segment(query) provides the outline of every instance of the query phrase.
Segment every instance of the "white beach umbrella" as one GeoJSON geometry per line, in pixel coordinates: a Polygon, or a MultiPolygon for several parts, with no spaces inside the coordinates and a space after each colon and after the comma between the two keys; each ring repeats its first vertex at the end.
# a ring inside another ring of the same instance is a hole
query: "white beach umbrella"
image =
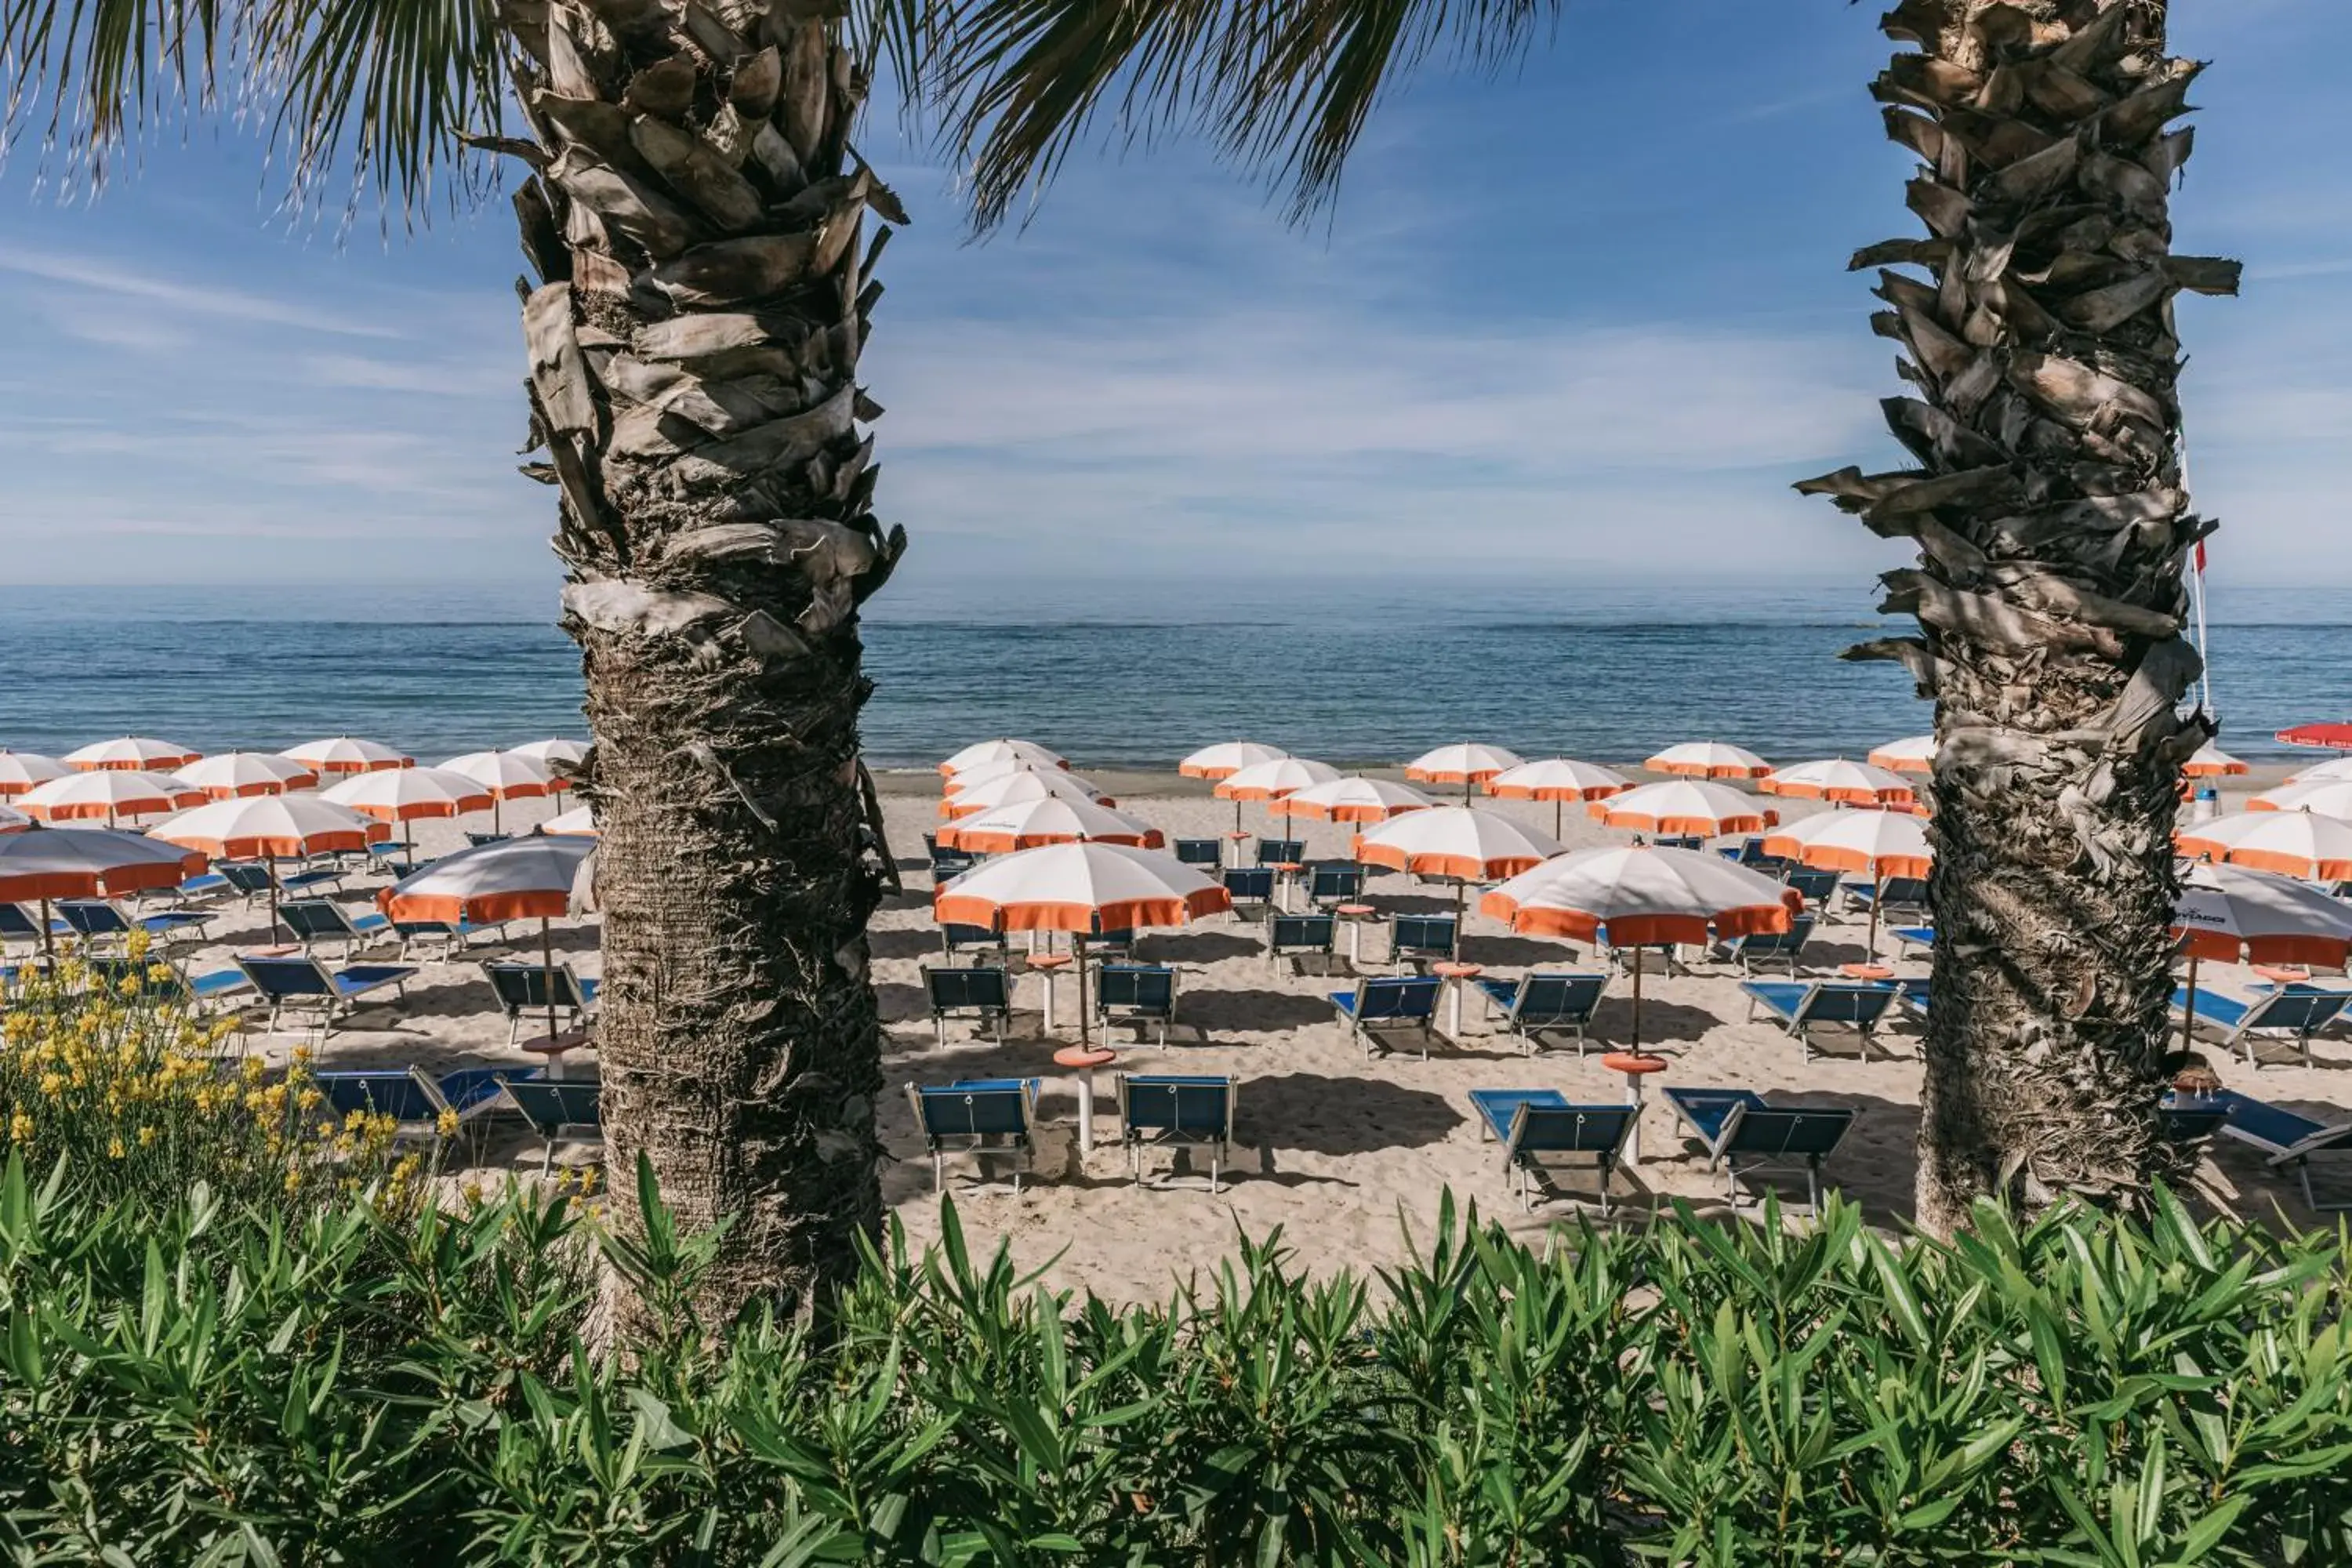
{"type": "Polygon", "coordinates": [[[2320,779],[2287,785],[2256,794],[2246,802],[2246,809],[2256,812],[2275,811],[2302,811],[2352,820],[2352,779],[2320,779]]]}
{"type": "Polygon", "coordinates": [[[575,889],[584,880],[583,867],[597,846],[590,837],[534,835],[490,843],[446,856],[382,891],[376,896],[380,909],[393,921],[488,924],[534,917],[540,921],[549,1038],[558,1036],[550,921],[576,909],[575,889]]]}
{"type": "Polygon", "coordinates": [[[1213,795],[1234,802],[1234,834],[1240,833],[1243,801],[1270,802],[1318,784],[1332,783],[1342,776],[1335,767],[1314,760],[1286,757],[1256,763],[1233,773],[1214,785],[1213,795]]]}
{"type": "Polygon", "coordinates": [[[2251,772],[2250,764],[2222,751],[2210,741],[2198,749],[2183,765],[2182,772],[2185,776],[2196,778],[2242,775],[2251,772]]]}
{"type": "Polygon", "coordinates": [[[975,743],[959,751],[940,764],[940,773],[951,776],[995,763],[1020,761],[1048,768],[1066,768],[1068,764],[1060,755],[1041,745],[1024,740],[1002,738],[975,743]]]}
{"type": "Polygon", "coordinates": [[[2189,960],[2182,1041],[2187,1050],[2194,1023],[2198,966],[2200,960],[2342,967],[2352,953],[2352,909],[2313,884],[2261,870],[2210,864],[2190,868],[2173,910],[2173,928],[2189,960]]]}
{"type": "Polygon", "coordinates": [[[506,800],[544,797],[568,787],[566,782],[556,777],[545,762],[514,752],[491,751],[468,753],[445,761],[440,767],[469,778],[490,793],[494,833],[500,830],[500,807],[506,800]]]}
{"type": "Polygon", "coordinates": [[[311,741],[286,749],[278,754],[303,764],[324,776],[404,768],[415,764],[412,757],[381,742],[348,736],[338,736],[311,741]]]}
{"type": "Polygon", "coordinates": [[[1619,794],[1631,787],[1629,781],[1611,769],[1566,758],[1553,758],[1523,763],[1485,782],[1484,790],[1493,797],[1549,801],[1555,805],[1555,837],[1561,832],[1563,803],[1570,801],[1588,801],[1619,794]]]}
{"type": "Polygon", "coordinates": [[[36,753],[0,750],[0,798],[8,798],[21,795],[40,784],[66,775],[71,771],[57,759],[36,753]]]}
{"type": "Polygon", "coordinates": [[[1861,805],[1909,805],[1917,797],[1912,783],[1901,773],[1874,765],[1839,759],[1830,759],[1790,765],[1775,771],[1759,782],[1758,788],[1768,795],[1861,805]]]}
{"type": "Polygon", "coordinates": [[[1406,779],[1416,782],[1438,784],[1460,784],[1465,786],[1485,782],[1522,764],[1525,759],[1501,746],[1471,742],[1444,745],[1425,752],[1404,766],[1406,779]]]}
{"type": "Polygon", "coordinates": [[[364,849],[368,844],[388,836],[389,828],[314,795],[226,798],[182,812],[155,826],[147,835],[154,840],[200,851],[216,859],[259,859],[270,865],[269,906],[273,935],[278,921],[275,860],[364,849]]]}
{"type": "Polygon", "coordinates": [[[1268,810],[1275,815],[1349,823],[1381,822],[1408,812],[1431,808],[1438,803],[1406,784],[1349,775],[1311,786],[1269,802],[1268,810]]]}
{"type": "Polygon", "coordinates": [[[83,771],[110,770],[170,772],[198,760],[203,753],[175,743],[149,737],[125,736],[87,745],[68,753],[62,760],[69,769],[83,771]]]}
{"type": "Polygon", "coordinates": [[[5,805],[0,805],[0,834],[15,833],[29,829],[33,825],[33,819],[5,805]]]}
{"type": "Polygon", "coordinates": [[[955,796],[980,786],[1020,773],[1041,773],[1060,777],[1079,776],[1061,765],[1013,759],[983,763],[954,774],[942,776],[942,796],[955,796]]]}
{"type": "Polygon", "coordinates": [[[1801,900],[1794,892],[1769,878],[1704,852],[1639,846],[1588,849],[1555,858],[1485,894],[1480,910],[1520,932],[1598,941],[1634,952],[1633,1048],[1639,1049],[1643,949],[1648,947],[1787,931],[1801,900]]]}
{"type": "Polygon", "coordinates": [[[2179,830],[2175,837],[2179,847],[2186,854],[2279,874],[2335,883],[2352,879],[2352,824],[2335,816],[2300,810],[2230,813],[2179,830]]]}
{"type": "Polygon", "coordinates": [[[322,798],[377,821],[404,825],[404,842],[414,851],[413,827],[406,826],[421,818],[451,818],[473,811],[494,809],[497,801],[490,789],[465,774],[441,767],[405,767],[350,774],[322,792],[322,798]]]}
{"type": "Polygon", "coordinates": [[[1224,779],[1244,768],[1287,758],[1290,753],[1280,748],[1244,740],[1213,744],[1192,752],[1179,763],[1179,772],[1181,776],[1215,780],[1224,779]]]}
{"type": "Polygon", "coordinates": [[[961,818],[940,830],[936,838],[941,847],[982,854],[1002,854],[1056,844],[1090,840],[1158,849],[1164,843],[1160,831],[1134,817],[1087,800],[1050,796],[1001,805],[961,818]]]}
{"type": "Polygon", "coordinates": [[[592,807],[583,805],[551,817],[540,825],[540,831],[545,835],[594,837],[598,832],[592,807]]]}
{"type": "MultiPolygon", "coordinates": [[[[1933,850],[1921,820],[1906,813],[1885,809],[1817,813],[1767,834],[1761,846],[1764,853],[1813,867],[1868,875],[1878,887],[1893,877],[1925,878],[1932,867],[1933,850]]],[[[1879,901],[1873,900],[1865,949],[1874,957],[1879,918],[1879,901]]]]}
{"type": "Polygon", "coordinates": [[[587,743],[568,738],[551,738],[526,743],[510,749],[511,754],[532,758],[549,765],[551,772],[574,768],[585,761],[588,749],[587,743]]]}
{"type": "Polygon", "coordinates": [[[1643,765],[1647,770],[1694,778],[1761,778],[1772,771],[1770,765],[1756,753],[1733,745],[1711,741],[1674,745],[1648,758],[1643,765]]]}
{"type": "MultiPolygon", "coordinates": [[[[2285,784],[2290,786],[2347,781],[2352,781],[2352,756],[2340,756],[2295,772],[2287,778],[2285,784]]],[[[0,763],[5,763],[5,754],[0,754],[0,763]]]]}
{"type": "Polygon", "coordinates": [[[44,822],[103,820],[111,827],[120,818],[164,813],[200,804],[206,798],[204,792],[163,774],[141,771],[112,769],[67,774],[37,786],[16,799],[16,808],[44,822]]]}
{"type": "Polygon", "coordinates": [[[1113,806],[1117,803],[1077,774],[1058,770],[1027,770],[996,776],[942,800],[938,811],[942,818],[960,819],[999,807],[1033,800],[1054,799],[1087,802],[1103,806],[1113,806]]]}
{"type": "Polygon", "coordinates": [[[205,855],[141,836],[104,829],[42,830],[0,835],[0,902],[39,902],[39,923],[45,952],[53,952],[49,906],[54,900],[100,896],[112,897],[137,891],[173,888],[205,868],[205,855]]]}
{"type": "Polygon", "coordinates": [[[1937,738],[1931,734],[1906,738],[1880,747],[1868,753],[1867,760],[1870,764],[1895,772],[1924,773],[1931,773],[1937,748],[1937,738]]]}
{"type": "Polygon", "coordinates": [[[1654,835],[1711,837],[1727,834],[1759,831],[1779,822],[1777,814],[1743,793],[1694,777],[1646,784],[1594,801],[1587,806],[1587,814],[1607,826],[1654,835]]]}
{"type": "Polygon", "coordinates": [[[215,799],[276,795],[314,787],[320,781],[315,772],[289,759],[270,753],[233,752],[208,756],[177,770],[176,778],[215,799]]]}

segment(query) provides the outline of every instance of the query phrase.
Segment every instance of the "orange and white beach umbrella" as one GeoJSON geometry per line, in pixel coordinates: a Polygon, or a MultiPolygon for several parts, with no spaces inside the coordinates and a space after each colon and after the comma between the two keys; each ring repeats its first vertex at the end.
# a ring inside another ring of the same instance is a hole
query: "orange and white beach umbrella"
{"type": "Polygon", "coordinates": [[[269,753],[233,752],[208,756],[177,770],[176,777],[214,800],[276,795],[311,788],[319,783],[318,773],[289,759],[269,753]]]}
{"type": "Polygon", "coordinates": [[[148,837],[226,859],[291,858],[361,849],[389,836],[389,828],[315,795],[226,798],[179,813],[151,828],[148,837]]]}
{"type": "Polygon", "coordinates": [[[461,773],[442,767],[411,767],[352,774],[321,791],[322,799],[381,822],[400,823],[430,818],[446,818],[491,808],[496,798],[489,787],[461,773]]]}
{"type": "Polygon", "coordinates": [[[1060,777],[1081,776],[1058,764],[1042,763],[1015,759],[984,763],[942,779],[942,795],[946,796],[959,795],[969,790],[1017,774],[1040,773],[1060,777]]]}
{"type": "MultiPolygon", "coordinates": [[[[2287,786],[2352,780],[2352,756],[2342,756],[2294,772],[2284,782],[2287,786]]],[[[5,763],[5,754],[0,752],[0,763],[5,763]]],[[[5,783],[0,783],[0,788],[5,788],[5,783]]]]}
{"type": "Polygon", "coordinates": [[[1338,770],[1319,761],[1286,756],[1245,767],[1216,784],[1213,792],[1217,797],[1236,801],[1271,801],[1315,785],[1331,783],[1342,776],[1338,770]]]}
{"type": "Polygon", "coordinates": [[[1159,830],[1129,816],[1087,800],[1050,796],[1003,805],[961,818],[940,830],[936,838],[941,847],[980,854],[1002,854],[1056,844],[1088,841],[1158,849],[1165,843],[1159,830]]]}
{"type": "Polygon", "coordinates": [[[1047,798],[1086,802],[1108,807],[1117,803],[1078,774],[1058,770],[1024,769],[993,776],[941,800],[938,813],[943,818],[958,820],[1002,806],[1047,798]]]}
{"type": "Polygon", "coordinates": [[[1867,760],[1871,765],[1899,773],[1927,773],[1933,772],[1933,763],[1937,749],[1937,740],[1933,734],[1906,738],[1880,747],[1868,753],[1867,760]]]}
{"type": "Polygon", "coordinates": [[[1608,826],[1656,835],[1710,837],[1727,834],[1759,831],[1778,823],[1778,815],[1740,792],[1699,779],[1677,779],[1643,785],[1592,802],[1587,807],[1588,815],[1608,826]]]}
{"type": "Polygon", "coordinates": [[[1465,742],[1438,747],[1414,759],[1404,769],[1407,779],[1417,782],[1443,784],[1483,783],[1522,764],[1524,760],[1514,752],[1496,745],[1465,742]]]}
{"type": "Polygon", "coordinates": [[[70,771],[58,760],[39,754],[0,750],[0,798],[11,798],[24,794],[42,784],[68,775],[70,771]]]}
{"type": "Polygon", "coordinates": [[[1465,882],[1489,882],[1514,876],[1561,853],[1559,842],[1500,813],[1461,805],[1443,805],[1409,813],[1364,830],[1355,840],[1353,855],[1360,862],[1423,876],[1446,878],[1465,882]]]}
{"type": "Polygon", "coordinates": [[[376,742],[348,736],[337,736],[309,742],[286,749],[278,754],[301,763],[324,776],[404,768],[414,765],[414,759],[394,748],[376,742]]]}
{"type": "Polygon", "coordinates": [[[500,810],[507,800],[545,797],[570,787],[568,782],[554,775],[548,764],[537,759],[511,752],[492,751],[464,754],[439,764],[443,769],[469,778],[490,793],[494,833],[501,827],[500,810]]]}
{"type": "Polygon", "coordinates": [[[1281,748],[1247,741],[1236,741],[1210,745],[1190,754],[1179,763],[1179,772],[1181,776],[1215,780],[1225,779],[1243,769],[1265,763],[1284,760],[1291,754],[1281,748]]]}
{"type": "Polygon", "coordinates": [[[171,772],[200,759],[202,753],[187,747],[150,737],[126,736],[87,745],[68,753],[62,760],[69,769],[83,771],[105,770],[171,772]]]}
{"type": "Polygon", "coordinates": [[[551,920],[573,911],[575,889],[583,862],[597,846],[586,837],[532,835],[493,842],[448,855],[378,893],[377,905],[393,920],[402,921],[490,924],[518,919],[551,920]]]}
{"type": "Polygon", "coordinates": [[[1759,782],[1759,789],[1767,795],[1862,805],[1910,805],[1916,799],[1915,788],[1906,778],[1890,770],[1838,758],[1790,765],[1778,770],[1759,782]]]}
{"type": "Polygon", "coordinates": [[[1685,742],[1672,746],[1648,758],[1643,765],[1647,770],[1692,778],[1762,778],[1772,772],[1771,766],[1754,752],[1723,742],[1685,742]]]}
{"type": "Polygon", "coordinates": [[[52,946],[47,905],[53,900],[123,894],[177,887],[186,877],[204,871],[207,860],[202,853],[155,842],[143,836],[100,829],[26,831],[0,837],[0,902],[39,902],[43,907],[39,924],[45,950],[52,946]]]}
{"type": "Polygon", "coordinates": [[[588,750],[587,743],[568,738],[550,738],[510,748],[511,753],[540,761],[554,771],[576,767],[585,761],[588,750]]]}
{"type": "Polygon", "coordinates": [[[592,806],[583,805],[551,817],[539,825],[539,832],[550,836],[595,837],[598,834],[592,806]]]}
{"type": "Polygon", "coordinates": [[[1630,782],[1612,770],[1563,757],[1524,763],[1485,782],[1483,790],[1493,797],[1549,801],[1555,805],[1555,837],[1561,833],[1564,802],[1602,799],[1632,788],[1630,782]]]}
{"type": "Polygon", "coordinates": [[[1085,933],[1180,925],[1231,908],[1226,889],[1163,851],[1100,842],[1075,842],[1024,850],[991,860],[950,881],[934,895],[934,911],[937,921],[1005,931],[1044,930],[1085,933]]]}
{"type": "Polygon", "coordinates": [[[2280,874],[2330,882],[2352,881],[2352,822],[2308,811],[2272,811],[2231,813],[2179,830],[2175,840],[2184,854],[2280,874]]]}
{"type": "Polygon", "coordinates": [[[1032,742],[1005,738],[974,743],[961,750],[939,764],[939,772],[950,777],[992,764],[1009,762],[1024,762],[1045,768],[1066,768],[1069,765],[1059,754],[1032,742]]]}
{"type": "Polygon", "coordinates": [[[1822,868],[1858,873],[1880,881],[1892,877],[1926,877],[1933,864],[1933,849],[1920,818],[1900,811],[1857,811],[1816,813],[1766,833],[1761,847],[1764,854],[1822,868]]]}
{"type": "Polygon", "coordinates": [[[33,819],[7,806],[0,805],[0,834],[15,833],[28,830],[33,825],[33,819]]]}
{"type": "Polygon", "coordinates": [[[1380,823],[1408,812],[1433,808],[1437,803],[1406,784],[1349,775],[1309,787],[1269,802],[1268,810],[1275,815],[1347,823],[1380,823]]]}
{"type": "Polygon", "coordinates": [[[2183,764],[2182,773],[2187,777],[2212,777],[2243,775],[2251,772],[2250,764],[2222,751],[2216,745],[2210,742],[2203,745],[2183,764]]]}
{"type": "Polygon", "coordinates": [[[2199,960],[2342,967],[2352,954],[2352,908],[2310,883],[2260,870],[2217,865],[2199,865],[2189,869],[2173,910],[2173,927],[2192,961],[2199,960]]]}
{"type": "Polygon", "coordinates": [[[2255,795],[2245,803],[2247,811],[2304,811],[2352,820],[2352,779],[2317,779],[2311,782],[2286,785],[2255,795]]]}
{"type": "Polygon", "coordinates": [[[67,774],[41,784],[16,798],[16,805],[23,813],[43,822],[104,821],[110,826],[121,818],[159,814],[201,804],[206,799],[205,793],[164,774],[139,771],[110,769],[67,774]]]}

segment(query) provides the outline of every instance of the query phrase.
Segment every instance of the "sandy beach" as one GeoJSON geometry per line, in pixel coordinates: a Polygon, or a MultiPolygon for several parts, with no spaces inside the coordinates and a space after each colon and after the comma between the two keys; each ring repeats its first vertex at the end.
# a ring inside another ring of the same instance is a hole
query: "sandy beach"
{"type": "MultiPolygon", "coordinates": [[[[1174,1278],[1214,1268],[1240,1230],[1259,1237],[1278,1226],[1303,1268],[1373,1269],[1402,1256],[1408,1228],[1425,1234],[1444,1188],[1528,1236],[1571,1212],[1558,1201],[1522,1215],[1466,1097],[1473,1088],[1558,1088],[1574,1100],[1618,1103],[1624,1085],[1599,1058],[1629,1026],[1628,982],[1613,979],[1586,1056],[1559,1045],[1531,1058],[1486,1026],[1477,996],[1466,1000],[1459,1036],[1436,1040],[1426,1062],[1406,1051],[1366,1060],[1326,998],[1352,983],[1267,960],[1259,926],[1223,917],[1142,938],[1139,957],[1180,971],[1178,1024],[1166,1048],[1118,1031],[1119,1062],[1097,1079],[1108,1107],[1109,1070],[1232,1074],[1238,1079],[1235,1160],[1220,1194],[1203,1191],[1197,1161],[1177,1184],[1134,1185],[1115,1145],[1078,1157],[1074,1082],[1051,1058],[1075,1034],[1075,987],[1063,981],[1055,1032],[1042,1028],[1043,975],[1025,970],[1023,938],[1013,939],[1016,1016],[1001,1044],[951,1022],[945,1049],[936,1045],[920,970],[940,959],[920,836],[936,826],[937,774],[899,773],[879,781],[907,892],[887,901],[873,925],[874,972],[885,1020],[884,1196],[918,1245],[938,1234],[930,1167],[902,1089],[904,1083],[1013,1074],[1045,1079],[1036,1173],[1017,1198],[1001,1183],[978,1187],[971,1161],[950,1160],[949,1184],[976,1245],[1009,1239],[1017,1259],[1059,1285],[1119,1299],[1162,1297],[1174,1278]]],[[[1736,967],[1695,960],[1689,973],[1646,982],[1643,1037],[1673,1064],[1653,1085],[1744,1088],[1860,1112],[1829,1172],[1833,1184],[1890,1226],[1909,1215],[1920,1070],[1916,1033],[1905,1023],[1885,1029],[1867,1061],[1842,1037],[1811,1061],[1770,1022],[1748,1022],[1736,967]]],[[[483,957],[536,955],[520,926],[511,949],[481,944],[455,961],[426,961],[403,1005],[364,1008],[327,1040],[320,1058],[329,1067],[525,1065],[477,966],[483,957]]],[[[1722,1183],[1687,1152],[1668,1110],[1653,1091],[1642,1127],[1643,1163],[1617,1183],[1620,1218],[1637,1221],[1666,1196],[1720,1206],[1722,1183]]],[[[2208,1052],[2231,1087],[2338,1121],[2352,1047],[2339,1032],[2320,1038],[2308,1068],[2284,1045],[2267,1047],[2259,1071],[2208,1052]]],[[[1234,809],[1197,780],[1100,771],[1089,778],[1171,837],[1215,836],[1232,829],[1234,809]]],[[[1520,937],[1474,913],[1462,956],[1504,977],[1532,968],[1597,967],[1583,945],[1520,937]]],[[[2221,1144],[2199,1178],[2214,1201],[2254,1215],[2297,1200],[2240,1146],[2221,1144]]],[[[266,911],[231,905],[186,959],[200,973],[265,938],[266,911]]],[[[1370,879],[1367,900],[1384,912],[1449,909],[1451,889],[1389,873],[1370,879]]],[[[1846,915],[1819,928],[1804,957],[1811,971],[1862,959],[1864,923],[1846,915]]],[[[536,1144],[519,1133],[493,1138],[474,1174],[536,1168],[536,1144]]],[[[588,976],[598,971],[592,921],[558,926],[557,952],[588,976]]],[[[1624,840],[1570,809],[1563,836],[1570,847],[1624,840]]],[[[1362,933],[1365,973],[1395,973],[1377,922],[1362,933]]],[[[1346,829],[1307,824],[1309,857],[1339,857],[1346,829]]],[[[451,824],[417,824],[419,850],[442,853],[463,842],[451,824]]],[[[2202,983],[2243,997],[2251,973],[2208,963],[2202,983]]],[[[308,1034],[259,1034],[251,1047],[280,1062],[308,1034]]],[[[1549,804],[1480,802],[1549,830],[1549,804]]],[[[2224,804],[2276,781],[2268,768],[2228,783],[2224,804]]],[[[530,801],[509,806],[509,826],[528,826],[557,806],[530,801]]],[[[1561,1190],[1590,1197],[1590,1174],[1565,1175],[1561,1190]]],[[[1262,806],[1244,806],[1244,828],[1269,826],[1262,806]]],[[[371,879],[341,895],[357,907],[373,892],[371,879]]],[[[1821,808],[1780,800],[1784,818],[1821,808]]],[[[1801,1176],[1780,1179],[1801,1198],[1801,1176]]]]}

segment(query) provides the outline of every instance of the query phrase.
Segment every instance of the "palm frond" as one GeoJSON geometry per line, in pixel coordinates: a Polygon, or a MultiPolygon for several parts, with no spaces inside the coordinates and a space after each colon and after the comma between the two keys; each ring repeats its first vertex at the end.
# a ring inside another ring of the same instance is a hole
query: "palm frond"
{"type": "Polygon", "coordinates": [[[1554,23],[1563,0],[971,0],[945,19],[931,86],[947,109],[950,138],[969,164],[974,220],[982,230],[999,225],[1023,194],[1047,186],[1071,152],[1101,132],[1128,144],[1181,128],[1204,132],[1226,157],[1286,192],[1291,217],[1303,219],[1328,201],[1372,109],[1410,72],[1431,59],[1492,71],[1520,57],[1554,23]]]}
{"type": "Polygon", "coordinates": [[[214,86],[216,51],[226,41],[218,0],[6,0],[0,6],[0,77],[5,83],[5,113],[0,113],[0,147],[15,142],[42,98],[48,101],[45,138],[76,155],[78,164],[98,169],[103,153],[175,104],[208,99],[214,86]]]}

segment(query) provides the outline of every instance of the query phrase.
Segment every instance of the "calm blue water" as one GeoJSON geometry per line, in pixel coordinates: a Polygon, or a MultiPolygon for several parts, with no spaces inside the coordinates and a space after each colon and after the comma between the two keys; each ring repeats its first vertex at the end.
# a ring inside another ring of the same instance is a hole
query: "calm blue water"
{"type": "MultiPolygon", "coordinates": [[[[1851,753],[1927,727],[1930,718],[1896,667],[1837,662],[1845,645],[1882,632],[1867,588],[1486,588],[1440,600],[1394,585],[1318,585],[1317,598],[1165,582],[1084,595],[1087,617],[1050,623],[1005,606],[1038,602],[1026,593],[892,592],[868,609],[868,667],[878,686],[865,720],[868,752],[880,766],[925,765],[966,741],[1010,732],[1046,742],[1084,765],[1162,765],[1210,740],[1251,736],[1341,763],[1397,761],[1451,739],[1491,739],[1533,754],[1630,759],[1679,739],[1728,739],[1780,760],[1851,753]]],[[[156,734],[202,749],[272,749],[337,731],[386,740],[427,759],[557,734],[583,734],[576,650],[552,626],[553,589],[328,590],[0,588],[0,745],[48,752],[124,732],[156,734]]],[[[2225,745],[2247,757],[2284,756],[2269,734],[2291,721],[2352,717],[2352,605],[2342,592],[2217,595],[2212,641],[2225,745]]]]}

